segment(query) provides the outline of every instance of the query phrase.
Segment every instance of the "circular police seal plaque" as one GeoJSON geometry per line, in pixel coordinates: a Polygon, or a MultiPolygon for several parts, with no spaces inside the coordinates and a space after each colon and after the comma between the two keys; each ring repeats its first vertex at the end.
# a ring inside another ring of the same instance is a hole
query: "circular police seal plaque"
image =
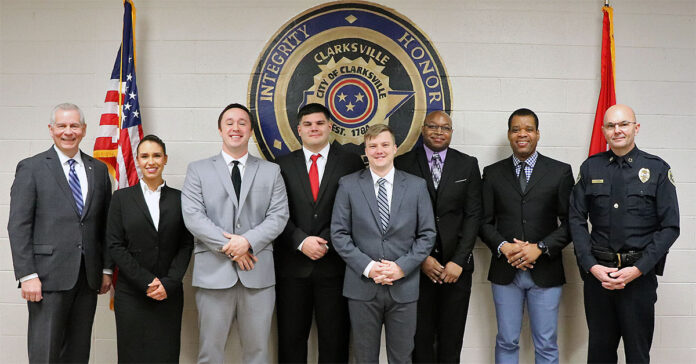
{"type": "Polygon", "coordinates": [[[297,131],[296,113],[307,103],[321,103],[331,111],[333,126],[331,139],[360,155],[364,154],[363,136],[372,124],[387,123],[394,129],[399,155],[411,149],[420,136],[420,127],[427,113],[437,110],[451,111],[451,88],[444,64],[429,38],[407,18],[391,9],[367,2],[334,2],[315,7],[293,18],[280,28],[264,48],[256,63],[249,82],[249,106],[254,118],[254,135],[258,146],[266,159],[272,160],[279,156],[302,147],[297,131]]]}

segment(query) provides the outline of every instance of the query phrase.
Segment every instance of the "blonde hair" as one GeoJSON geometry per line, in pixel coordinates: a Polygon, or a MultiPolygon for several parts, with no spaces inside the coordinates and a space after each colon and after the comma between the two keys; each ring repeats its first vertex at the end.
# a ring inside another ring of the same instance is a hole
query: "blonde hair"
{"type": "Polygon", "coordinates": [[[372,126],[368,129],[364,135],[364,142],[366,143],[370,140],[376,138],[380,134],[385,131],[390,133],[393,142],[395,145],[395,136],[393,130],[386,124],[377,124],[372,126]]]}

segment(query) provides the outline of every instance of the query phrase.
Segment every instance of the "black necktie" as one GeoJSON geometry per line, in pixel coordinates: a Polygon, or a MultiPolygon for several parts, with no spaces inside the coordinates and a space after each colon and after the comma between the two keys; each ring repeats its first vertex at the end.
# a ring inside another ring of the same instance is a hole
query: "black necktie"
{"type": "Polygon", "coordinates": [[[625,211],[625,188],[622,170],[624,161],[623,157],[616,157],[616,165],[611,178],[610,203],[610,221],[611,227],[609,235],[610,246],[616,253],[623,247],[625,242],[623,218],[625,211]]]}
{"type": "Polygon", "coordinates": [[[520,166],[519,179],[518,177],[521,190],[524,194],[527,184],[527,180],[525,168],[526,164],[523,160],[519,165],[520,166]]]}
{"type": "Polygon", "coordinates": [[[234,164],[232,170],[231,177],[238,202],[240,197],[241,181],[241,175],[240,170],[238,166],[240,162],[234,159],[233,164],[234,164]]]}

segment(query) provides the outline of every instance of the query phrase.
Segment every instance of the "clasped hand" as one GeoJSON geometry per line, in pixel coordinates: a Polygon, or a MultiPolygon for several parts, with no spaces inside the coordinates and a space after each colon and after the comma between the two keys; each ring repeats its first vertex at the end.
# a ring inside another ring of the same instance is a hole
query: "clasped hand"
{"type": "Polygon", "coordinates": [[[385,285],[393,285],[393,282],[404,277],[404,272],[395,262],[382,259],[380,262],[375,262],[371,268],[369,273],[369,277],[372,278],[375,283],[385,285]]]}
{"type": "Polygon", "coordinates": [[[161,301],[167,298],[167,293],[165,289],[160,280],[156,276],[150,284],[149,284],[146,292],[147,296],[155,300],[161,301]]]}
{"type": "Polygon", "coordinates": [[[536,261],[541,254],[541,250],[537,246],[537,244],[529,243],[528,241],[524,241],[514,238],[512,243],[506,243],[502,245],[500,249],[507,259],[507,262],[516,268],[524,270],[531,269],[533,268],[536,261]]]}
{"type": "Polygon", "coordinates": [[[597,264],[591,267],[590,271],[601,283],[603,288],[610,290],[619,290],[624,288],[629,283],[640,276],[642,274],[639,269],[634,266],[626,267],[621,269],[608,267],[597,264]]]}
{"type": "Polygon", "coordinates": [[[236,262],[239,268],[245,271],[252,270],[255,262],[259,262],[256,256],[249,252],[250,244],[247,239],[240,235],[236,235],[227,233],[223,233],[225,238],[230,240],[223,246],[220,251],[228,256],[232,261],[236,262]]]}
{"type": "Polygon", "coordinates": [[[458,279],[462,272],[462,267],[451,261],[442,266],[438,260],[432,256],[428,256],[421,264],[421,269],[426,276],[434,283],[454,283],[458,281],[458,279]]]}

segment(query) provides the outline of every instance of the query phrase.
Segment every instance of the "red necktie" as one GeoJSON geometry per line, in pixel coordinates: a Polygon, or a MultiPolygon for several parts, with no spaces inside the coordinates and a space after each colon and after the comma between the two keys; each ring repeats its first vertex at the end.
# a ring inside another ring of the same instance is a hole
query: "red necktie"
{"type": "Polygon", "coordinates": [[[309,177],[312,195],[315,202],[316,202],[318,196],[319,188],[319,179],[318,172],[317,159],[322,156],[319,154],[315,154],[310,157],[312,163],[309,172],[309,177]]]}

